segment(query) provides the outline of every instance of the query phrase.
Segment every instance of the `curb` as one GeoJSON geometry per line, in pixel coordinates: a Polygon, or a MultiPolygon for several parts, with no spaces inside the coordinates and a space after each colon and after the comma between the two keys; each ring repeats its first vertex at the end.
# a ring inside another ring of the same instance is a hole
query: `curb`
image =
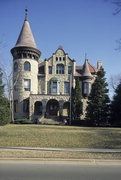
{"type": "Polygon", "coordinates": [[[9,163],[9,162],[11,163],[12,161],[20,163],[22,162],[23,164],[23,162],[27,163],[28,161],[28,163],[32,162],[40,164],[45,164],[45,163],[49,164],[53,163],[51,164],[73,164],[77,165],[75,164],[92,165],[121,165],[121,160],[105,160],[101,159],[103,160],[91,159],[57,159],[45,158],[47,159],[41,158],[20,158],[22,159],[18,158],[0,158],[0,162],[5,163],[3,162],[7,163],[5,162],[9,163]]]}
{"type": "Polygon", "coordinates": [[[69,152],[80,152],[95,153],[121,153],[121,149],[95,149],[91,148],[93,149],[85,148],[39,148],[35,147],[37,148],[31,147],[0,147],[0,150],[20,150],[35,151],[54,151],[69,152]]]}

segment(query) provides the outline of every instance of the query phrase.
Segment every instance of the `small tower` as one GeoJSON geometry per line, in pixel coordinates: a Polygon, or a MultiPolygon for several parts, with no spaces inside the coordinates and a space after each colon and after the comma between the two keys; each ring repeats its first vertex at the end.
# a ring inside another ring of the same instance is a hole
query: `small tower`
{"type": "Polygon", "coordinates": [[[91,73],[89,69],[88,59],[85,59],[85,60],[82,71],[82,80],[83,78],[82,82],[82,86],[83,87],[82,90],[83,88],[82,92],[83,90],[83,96],[86,97],[89,95],[91,88],[91,82],[92,78],[93,78],[91,73]]]}
{"type": "Polygon", "coordinates": [[[28,20],[28,11],[26,8],[25,13],[25,18],[20,34],[16,43],[15,47],[11,49],[11,51],[13,58],[13,83],[14,89],[13,93],[14,107],[14,117],[15,119],[20,118],[28,118],[29,114],[29,97],[31,93],[36,94],[38,93],[38,76],[37,78],[38,72],[38,61],[41,53],[37,48],[31,29],[28,20]]]}
{"type": "Polygon", "coordinates": [[[97,68],[99,71],[102,66],[102,62],[103,61],[99,60],[97,62],[97,68]]]}

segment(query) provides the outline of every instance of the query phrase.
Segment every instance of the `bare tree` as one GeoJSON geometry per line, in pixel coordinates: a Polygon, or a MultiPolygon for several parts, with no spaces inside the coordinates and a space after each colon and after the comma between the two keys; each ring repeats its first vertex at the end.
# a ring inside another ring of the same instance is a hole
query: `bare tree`
{"type": "MultiPolygon", "coordinates": [[[[121,13],[121,0],[104,0],[107,2],[112,2],[110,3],[114,4],[115,7],[113,13],[111,14],[116,15],[117,15],[121,13]]],[[[117,50],[121,51],[121,38],[117,40],[116,39],[117,46],[118,47],[114,49],[117,50]]]]}
{"type": "Polygon", "coordinates": [[[117,15],[118,14],[121,12],[121,0],[103,0],[106,2],[110,2],[115,5],[116,8],[114,10],[113,15],[117,15]]]}
{"type": "Polygon", "coordinates": [[[114,0],[116,1],[113,0],[112,2],[116,7],[113,13],[113,15],[116,15],[120,13],[121,11],[121,0],[114,0]]]}
{"type": "Polygon", "coordinates": [[[114,91],[117,87],[121,81],[121,73],[120,73],[116,75],[111,75],[110,79],[110,83],[109,83],[111,87],[113,90],[114,91]]]}
{"type": "MultiPolygon", "coordinates": [[[[3,77],[6,89],[6,96],[8,97],[10,105],[11,117],[13,123],[14,121],[14,112],[13,114],[14,109],[13,94],[14,87],[15,87],[17,82],[20,75],[20,71],[18,70],[18,72],[16,76],[16,78],[15,76],[13,80],[13,72],[12,68],[13,70],[12,66],[10,72],[7,68],[6,69],[4,65],[0,63],[1,71],[3,73],[3,77]]],[[[19,69],[21,68],[17,68],[19,69]]]]}

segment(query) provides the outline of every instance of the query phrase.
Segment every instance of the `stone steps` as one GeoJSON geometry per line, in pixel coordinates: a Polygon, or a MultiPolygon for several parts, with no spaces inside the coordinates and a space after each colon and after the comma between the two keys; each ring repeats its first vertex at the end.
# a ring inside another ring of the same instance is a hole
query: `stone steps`
{"type": "Polygon", "coordinates": [[[44,118],[45,117],[41,118],[41,119],[40,123],[42,124],[55,125],[59,125],[63,123],[57,119],[59,118],[57,117],[52,117],[44,118]]]}

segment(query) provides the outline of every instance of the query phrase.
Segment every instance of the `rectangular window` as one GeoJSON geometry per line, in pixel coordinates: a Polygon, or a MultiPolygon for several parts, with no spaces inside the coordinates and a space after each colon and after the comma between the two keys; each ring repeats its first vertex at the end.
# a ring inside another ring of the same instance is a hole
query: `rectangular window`
{"type": "Polygon", "coordinates": [[[64,82],[64,92],[65,94],[69,94],[70,90],[70,82],[64,82]]]}
{"type": "Polygon", "coordinates": [[[31,80],[29,79],[24,79],[24,90],[26,91],[30,91],[31,87],[30,89],[31,85],[31,80]]]}
{"type": "Polygon", "coordinates": [[[57,64],[56,67],[56,74],[64,74],[64,65],[62,64],[57,64]]]}
{"type": "Polygon", "coordinates": [[[88,83],[86,82],[84,82],[84,94],[88,94],[88,83]]]}
{"type": "Polygon", "coordinates": [[[39,74],[45,74],[45,67],[44,66],[40,66],[39,69],[39,74]]]}
{"type": "Polygon", "coordinates": [[[57,93],[57,82],[53,82],[52,87],[52,93],[57,93]]]}
{"type": "Polygon", "coordinates": [[[83,94],[85,95],[89,95],[91,91],[91,83],[85,82],[84,81],[83,88],[83,94]]]}
{"type": "Polygon", "coordinates": [[[72,72],[72,66],[68,66],[68,74],[71,74],[72,72]]]}
{"type": "Polygon", "coordinates": [[[14,100],[14,112],[17,113],[18,111],[18,100],[14,100]]]}
{"type": "Polygon", "coordinates": [[[52,66],[49,66],[48,69],[48,73],[51,74],[52,74],[52,66]]]}

